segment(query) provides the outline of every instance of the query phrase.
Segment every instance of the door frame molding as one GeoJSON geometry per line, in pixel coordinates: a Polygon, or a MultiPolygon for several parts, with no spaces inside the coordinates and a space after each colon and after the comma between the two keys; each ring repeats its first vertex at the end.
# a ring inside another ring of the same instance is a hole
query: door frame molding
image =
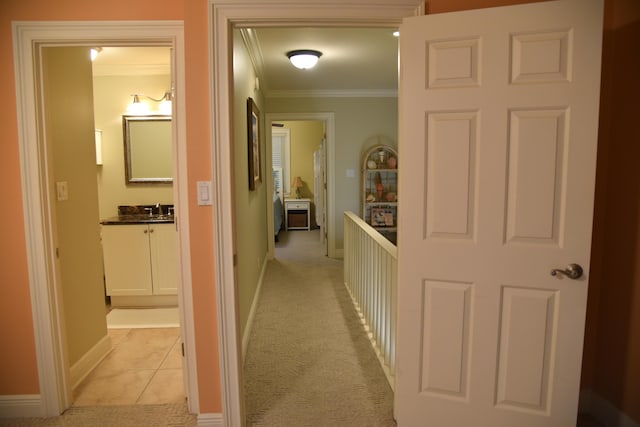
{"type": "Polygon", "coordinates": [[[237,322],[236,295],[233,258],[234,250],[233,203],[228,202],[234,199],[233,185],[232,116],[230,107],[233,103],[233,89],[229,83],[233,79],[231,62],[233,28],[251,27],[298,26],[360,26],[397,27],[404,17],[423,15],[423,2],[414,0],[397,0],[391,4],[387,1],[347,0],[343,2],[314,3],[310,1],[284,0],[208,0],[210,48],[210,107],[212,174],[214,186],[214,230],[215,270],[222,407],[224,425],[242,426],[245,422],[244,416],[239,327],[237,322]]]}
{"type": "MultiPolygon", "coordinates": [[[[330,215],[327,213],[332,211],[334,205],[335,185],[333,178],[335,171],[335,163],[334,159],[335,147],[335,113],[331,112],[302,112],[298,113],[265,113],[265,129],[272,130],[272,122],[283,121],[315,121],[325,123],[327,146],[327,190],[328,194],[327,201],[327,206],[324,207],[327,219],[326,223],[328,238],[328,256],[332,258],[337,257],[337,250],[335,246],[335,226],[333,221],[329,220],[330,215]]],[[[272,160],[271,155],[272,145],[271,132],[267,132],[266,141],[266,165],[265,170],[272,170],[272,160]]],[[[274,235],[274,221],[273,204],[271,201],[268,205],[271,209],[267,209],[268,231],[269,236],[274,235]]],[[[272,259],[275,255],[275,246],[273,238],[268,240],[268,256],[272,259]]],[[[267,188],[268,194],[273,194],[274,185],[272,176],[267,174],[269,185],[267,188]]]]}
{"type": "Polygon", "coordinates": [[[178,206],[177,224],[178,232],[178,261],[181,285],[178,290],[180,312],[181,334],[186,350],[184,377],[187,385],[185,390],[191,412],[199,412],[195,348],[188,214],[188,195],[186,141],[184,31],[183,21],[17,21],[12,23],[19,147],[29,281],[40,393],[39,416],[57,416],[71,404],[70,378],[65,343],[59,284],[55,281],[54,250],[51,239],[52,224],[50,214],[52,208],[46,188],[46,160],[40,163],[44,157],[43,132],[44,120],[41,116],[38,95],[41,83],[37,78],[35,57],[42,46],[86,46],[100,44],[127,45],[171,45],[174,49],[174,60],[172,66],[172,77],[177,95],[174,102],[174,169],[176,173],[174,184],[174,204],[178,206]]]}

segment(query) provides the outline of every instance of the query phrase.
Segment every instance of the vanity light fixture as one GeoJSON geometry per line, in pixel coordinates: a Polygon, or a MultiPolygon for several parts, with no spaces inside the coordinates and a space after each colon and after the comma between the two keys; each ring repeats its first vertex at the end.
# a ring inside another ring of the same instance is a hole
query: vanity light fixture
{"type": "Polygon", "coordinates": [[[156,102],[160,103],[159,108],[160,112],[165,115],[171,115],[172,109],[172,101],[173,97],[170,91],[166,91],[162,97],[158,99],[150,97],[146,95],[140,94],[132,94],[133,100],[127,109],[128,113],[134,115],[141,115],[149,113],[149,109],[147,105],[141,101],[141,98],[147,99],[156,102]]]}
{"type": "Polygon", "coordinates": [[[317,63],[322,53],[316,50],[294,50],[286,53],[286,55],[294,66],[300,69],[306,69],[313,68],[317,63]]]}

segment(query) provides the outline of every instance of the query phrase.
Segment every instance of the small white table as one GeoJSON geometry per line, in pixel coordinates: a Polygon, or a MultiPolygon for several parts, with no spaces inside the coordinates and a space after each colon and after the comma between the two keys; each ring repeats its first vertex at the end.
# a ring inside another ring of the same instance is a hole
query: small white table
{"type": "Polygon", "coordinates": [[[287,230],[295,230],[297,229],[310,230],[310,199],[285,199],[285,225],[287,230]]]}

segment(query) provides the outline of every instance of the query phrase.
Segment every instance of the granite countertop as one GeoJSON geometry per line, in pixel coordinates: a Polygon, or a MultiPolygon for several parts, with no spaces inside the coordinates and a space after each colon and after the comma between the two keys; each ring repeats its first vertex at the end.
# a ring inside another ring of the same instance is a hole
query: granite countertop
{"type": "Polygon", "coordinates": [[[158,204],[152,205],[118,205],[118,215],[100,221],[100,224],[107,225],[147,224],[152,223],[156,224],[167,223],[174,223],[174,206],[171,204],[158,204]]]}
{"type": "Polygon", "coordinates": [[[152,223],[156,224],[167,223],[174,223],[174,215],[120,215],[121,216],[116,216],[102,220],[99,224],[106,225],[117,225],[140,224],[147,224],[152,223]]]}

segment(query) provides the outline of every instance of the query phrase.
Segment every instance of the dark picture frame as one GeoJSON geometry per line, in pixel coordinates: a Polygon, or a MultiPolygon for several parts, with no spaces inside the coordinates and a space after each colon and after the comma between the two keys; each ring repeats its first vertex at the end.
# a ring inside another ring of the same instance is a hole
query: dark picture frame
{"type": "Polygon", "coordinates": [[[249,183],[249,188],[252,192],[256,187],[256,183],[261,182],[261,169],[260,146],[260,138],[261,132],[260,127],[260,112],[257,106],[250,96],[247,100],[247,117],[248,139],[248,161],[249,183]]]}

